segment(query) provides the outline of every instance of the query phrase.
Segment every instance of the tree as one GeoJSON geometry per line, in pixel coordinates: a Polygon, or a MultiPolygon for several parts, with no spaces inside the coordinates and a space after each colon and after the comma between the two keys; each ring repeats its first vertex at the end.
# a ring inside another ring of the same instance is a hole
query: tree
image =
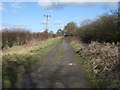
{"type": "Polygon", "coordinates": [[[64,35],[64,30],[60,29],[58,29],[57,32],[57,34],[62,35],[64,35]]]}
{"type": "Polygon", "coordinates": [[[85,19],[85,20],[81,22],[81,26],[83,26],[88,25],[92,23],[92,20],[90,19],[85,19]]]}
{"type": "Polygon", "coordinates": [[[49,31],[50,34],[53,34],[53,31],[49,31]]]}
{"type": "Polygon", "coordinates": [[[75,22],[70,22],[64,27],[65,35],[77,35],[77,30],[78,28],[75,22]]]}
{"type": "Polygon", "coordinates": [[[113,12],[109,14],[109,13],[104,14],[100,16],[95,20],[94,21],[86,20],[82,22],[80,27],[79,28],[79,35],[81,40],[88,43],[92,41],[107,42],[112,42],[110,43],[114,42],[117,43],[119,41],[118,38],[119,37],[118,32],[120,32],[118,28],[117,29],[118,23],[118,19],[117,12],[116,14],[113,10],[113,12]]]}
{"type": "Polygon", "coordinates": [[[46,29],[42,32],[47,33],[48,33],[48,29],[46,29]]]}

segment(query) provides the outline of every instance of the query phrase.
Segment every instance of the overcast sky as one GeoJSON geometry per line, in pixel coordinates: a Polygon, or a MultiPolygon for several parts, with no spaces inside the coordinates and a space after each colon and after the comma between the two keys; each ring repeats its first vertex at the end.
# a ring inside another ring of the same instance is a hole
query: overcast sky
{"type": "MultiPolygon", "coordinates": [[[[51,30],[55,32],[60,28],[63,29],[64,25],[66,25],[68,22],[73,21],[77,23],[77,25],[80,25],[80,22],[86,19],[92,19],[92,20],[97,18],[97,17],[103,13],[107,12],[111,9],[116,9],[118,8],[117,3],[113,2],[93,2],[64,2],[60,1],[62,2],[41,2],[42,1],[36,2],[6,2],[0,3],[0,12],[2,16],[2,18],[0,18],[0,29],[2,23],[3,27],[7,27],[11,28],[13,27],[15,28],[20,27],[29,29],[34,32],[37,32],[42,31],[45,29],[45,25],[46,21],[44,15],[51,15],[51,17],[49,19],[49,25],[48,23],[49,30],[51,30]]],[[[51,0],[47,0],[49,1],[51,0]]]]}

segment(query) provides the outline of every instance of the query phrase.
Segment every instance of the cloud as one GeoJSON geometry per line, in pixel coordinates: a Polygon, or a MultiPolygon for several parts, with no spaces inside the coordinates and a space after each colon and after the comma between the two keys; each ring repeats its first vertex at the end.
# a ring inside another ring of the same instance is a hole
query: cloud
{"type": "Polygon", "coordinates": [[[50,27],[51,28],[63,28],[65,26],[63,25],[58,25],[50,27]]]}
{"type": "MultiPolygon", "coordinates": [[[[38,5],[43,8],[49,10],[55,9],[59,9],[63,7],[63,5],[56,2],[38,2],[38,5]]],[[[52,0],[48,0],[50,1],[52,0]]]]}
{"type": "Polygon", "coordinates": [[[14,24],[2,22],[0,22],[0,25],[2,25],[2,28],[27,28],[31,25],[25,24],[14,24]]]}
{"type": "Polygon", "coordinates": [[[56,22],[55,20],[54,25],[61,25],[63,22],[59,20],[57,21],[56,22]]]}
{"type": "Polygon", "coordinates": [[[2,31],[2,29],[4,28],[0,27],[0,31],[2,31]]]}
{"type": "MultiPolygon", "coordinates": [[[[19,2],[11,2],[10,5],[11,7],[16,8],[23,8],[25,5],[23,3],[19,2]]],[[[0,13],[2,11],[6,11],[5,6],[6,8],[5,3],[4,5],[1,1],[0,6],[0,13]]],[[[14,10],[10,10],[14,13],[16,13],[18,11],[14,10]]]]}
{"type": "Polygon", "coordinates": [[[47,22],[48,21],[44,20],[40,22],[43,24],[46,24],[47,22]]]}
{"type": "Polygon", "coordinates": [[[15,10],[10,10],[14,13],[17,13],[17,11],[15,10]]]}
{"type": "Polygon", "coordinates": [[[3,3],[0,3],[0,11],[6,11],[5,6],[3,3]]]}
{"type": "Polygon", "coordinates": [[[110,2],[105,4],[104,3],[103,9],[107,9],[118,5],[118,3],[114,2],[110,2]]]}
{"type": "Polygon", "coordinates": [[[15,28],[25,28],[29,26],[30,25],[25,24],[21,24],[17,25],[13,24],[12,27],[15,28]]]}
{"type": "Polygon", "coordinates": [[[19,2],[12,2],[14,3],[10,3],[11,7],[16,8],[23,8],[24,7],[23,3],[19,2]]]}
{"type": "MultiPolygon", "coordinates": [[[[107,0],[96,0],[98,1],[94,0],[65,0],[67,1],[63,0],[40,0],[38,3],[39,6],[43,8],[48,10],[55,9],[60,9],[69,5],[73,5],[84,6],[89,5],[89,6],[94,4],[94,5],[99,3],[106,2],[108,2],[105,4],[109,6],[110,2],[113,3],[113,2],[117,2],[117,0],[109,0],[111,1],[107,0]]],[[[111,5],[112,5],[112,4],[111,3],[111,5]]]]}
{"type": "Polygon", "coordinates": [[[76,18],[74,18],[74,20],[79,21],[82,19],[78,17],[76,18]]]}
{"type": "Polygon", "coordinates": [[[39,0],[39,2],[71,2],[69,3],[76,2],[118,2],[118,0],[39,0]]]}

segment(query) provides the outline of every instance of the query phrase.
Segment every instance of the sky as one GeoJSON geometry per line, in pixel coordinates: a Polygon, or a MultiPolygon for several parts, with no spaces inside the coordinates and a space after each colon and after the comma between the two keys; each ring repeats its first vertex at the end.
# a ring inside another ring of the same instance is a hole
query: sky
{"type": "Polygon", "coordinates": [[[0,28],[5,28],[3,27],[12,28],[24,28],[29,30],[32,32],[41,32],[45,30],[46,21],[46,17],[43,16],[46,15],[51,15],[48,20],[48,28],[50,32],[51,30],[54,32],[55,32],[59,29],[63,29],[65,24],[66,25],[69,22],[73,21],[74,22],[79,26],[80,26],[80,24],[83,20],[88,19],[94,20],[95,19],[99,16],[106,12],[109,12],[111,8],[112,9],[116,9],[118,8],[117,1],[116,3],[114,2],[4,2],[0,3],[0,15],[2,15],[2,18],[0,18],[0,28]]]}

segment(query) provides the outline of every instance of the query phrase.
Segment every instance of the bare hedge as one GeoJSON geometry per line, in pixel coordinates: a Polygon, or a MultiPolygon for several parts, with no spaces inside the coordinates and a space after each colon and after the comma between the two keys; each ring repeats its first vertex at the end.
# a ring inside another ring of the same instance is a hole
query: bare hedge
{"type": "Polygon", "coordinates": [[[45,40],[49,38],[54,38],[58,36],[57,34],[43,33],[45,32],[32,33],[26,30],[18,29],[14,30],[10,29],[5,29],[7,28],[3,29],[1,33],[2,33],[2,43],[1,47],[2,49],[6,48],[10,48],[15,45],[21,45],[25,44],[31,40],[35,39],[40,41],[45,40]]]}

